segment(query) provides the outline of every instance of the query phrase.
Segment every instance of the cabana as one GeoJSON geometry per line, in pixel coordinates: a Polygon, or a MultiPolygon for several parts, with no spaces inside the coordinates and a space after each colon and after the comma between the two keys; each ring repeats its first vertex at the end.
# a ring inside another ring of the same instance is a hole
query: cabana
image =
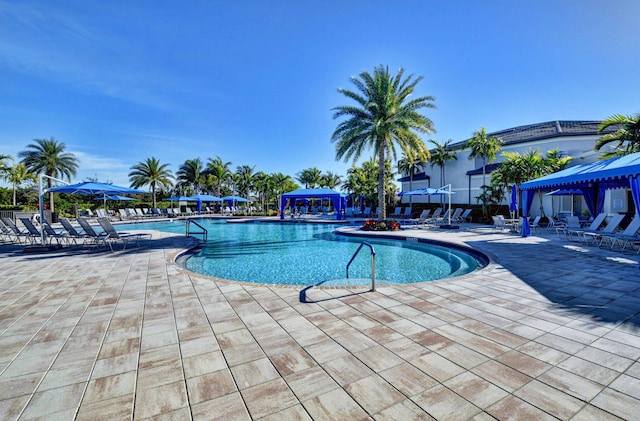
{"type": "Polygon", "coordinates": [[[331,200],[335,209],[337,220],[343,220],[343,210],[345,207],[346,203],[345,203],[347,195],[327,188],[317,188],[315,189],[300,189],[290,192],[282,194],[280,198],[280,219],[284,219],[284,213],[287,200],[291,199],[294,204],[297,199],[327,199],[331,200]]]}
{"type": "MultiPolygon", "coordinates": [[[[536,191],[546,191],[560,189],[575,189],[581,192],[591,215],[595,216],[602,211],[604,204],[605,190],[630,187],[637,214],[640,209],[640,153],[636,153],[597,162],[575,166],[540,178],[523,183],[520,187],[523,192],[523,217],[528,215],[536,191]]],[[[526,237],[524,226],[522,235],[526,237]]]]}

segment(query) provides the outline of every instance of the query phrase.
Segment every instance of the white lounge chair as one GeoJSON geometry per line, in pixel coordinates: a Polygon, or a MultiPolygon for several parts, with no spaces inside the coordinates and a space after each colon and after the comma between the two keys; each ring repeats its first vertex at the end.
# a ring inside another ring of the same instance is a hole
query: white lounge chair
{"type": "Polygon", "coordinates": [[[592,221],[588,228],[582,229],[570,229],[568,233],[570,237],[574,235],[584,240],[583,234],[587,232],[597,232],[602,224],[604,223],[608,213],[602,212],[592,221]]]}
{"type": "Polygon", "coordinates": [[[610,249],[614,249],[616,245],[619,245],[623,253],[627,246],[631,245],[633,249],[633,244],[640,242],[640,237],[636,235],[640,228],[640,217],[635,216],[628,225],[622,233],[618,234],[603,234],[601,244],[610,244],[610,249]]]}
{"type": "Polygon", "coordinates": [[[499,230],[502,231],[508,230],[504,216],[500,215],[492,215],[493,225],[493,231],[499,230]]]}
{"type": "Polygon", "coordinates": [[[426,224],[429,218],[429,216],[431,211],[430,209],[426,209],[421,212],[421,213],[417,219],[410,219],[409,221],[412,225],[416,225],[421,226],[426,224]]]}
{"type": "Polygon", "coordinates": [[[564,222],[555,224],[556,228],[556,232],[561,239],[564,237],[565,240],[571,241],[571,236],[572,238],[571,232],[579,231],[580,227],[579,218],[576,216],[568,216],[564,222]]]}
{"type": "Polygon", "coordinates": [[[621,214],[615,214],[607,223],[607,225],[601,230],[593,232],[589,231],[582,232],[582,238],[584,243],[587,244],[591,243],[600,246],[603,242],[604,235],[609,235],[615,233],[623,219],[625,215],[621,214]]]}

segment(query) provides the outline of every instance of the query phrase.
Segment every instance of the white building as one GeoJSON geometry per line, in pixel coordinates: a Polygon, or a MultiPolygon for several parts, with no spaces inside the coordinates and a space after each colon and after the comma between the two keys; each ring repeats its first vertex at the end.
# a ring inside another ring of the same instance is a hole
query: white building
{"type": "MultiPolygon", "coordinates": [[[[486,165],[486,185],[490,184],[490,174],[504,159],[501,153],[511,151],[522,154],[537,149],[543,157],[549,150],[558,149],[561,155],[574,157],[569,166],[595,162],[603,152],[594,150],[595,141],[602,135],[596,132],[601,121],[551,121],[512,128],[487,134],[488,137],[496,136],[501,137],[504,143],[494,162],[486,165]]],[[[439,187],[451,183],[451,190],[457,194],[452,196],[452,205],[478,205],[477,197],[482,193],[483,175],[483,162],[481,158],[469,159],[470,151],[463,149],[458,151],[456,160],[451,160],[445,164],[444,173],[445,180],[441,180],[441,170],[439,166],[427,163],[423,171],[411,177],[404,175],[399,180],[402,185],[402,192],[425,187],[439,187]]],[[[546,216],[573,212],[579,215],[586,207],[581,196],[549,196],[543,192],[543,208],[546,216]]],[[[607,191],[604,212],[627,212],[630,199],[630,191],[623,189],[607,191]]],[[[417,203],[440,203],[443,199],[437,196],[405,196],[401,198],[402,204],[417,203]]],[[[536,197],[531,210],[532,217],[541,214],[539,198],[536,197]]],[[[462,149],[468,140],[450,144],[451,148],[462,149]]],[[[507,198],[504,204],[508,204],[509,195],[505,194],[507,198]]],[[[615,131],[613,127],[603,133],[615,131]]]]}

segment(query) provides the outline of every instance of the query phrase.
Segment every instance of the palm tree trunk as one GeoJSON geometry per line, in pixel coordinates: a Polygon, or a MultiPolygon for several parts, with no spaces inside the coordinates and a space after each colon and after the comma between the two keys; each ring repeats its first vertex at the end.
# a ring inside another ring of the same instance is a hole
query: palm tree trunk
{"type": "Polygon", "coordinates": [[[385,158],[384,141],[378,151],[379,168],[379,172],[378,199],[378,212],[379,220],[382,221],[386,219],[385,187],[385,181],[384,177],[385,167],[385,158]]]}
{"type": "Polygon", "coordinates": [[[151,186],[152,188],[152,194],[153,208],[156,208],[156,185],[154,181],[151,186]]]}

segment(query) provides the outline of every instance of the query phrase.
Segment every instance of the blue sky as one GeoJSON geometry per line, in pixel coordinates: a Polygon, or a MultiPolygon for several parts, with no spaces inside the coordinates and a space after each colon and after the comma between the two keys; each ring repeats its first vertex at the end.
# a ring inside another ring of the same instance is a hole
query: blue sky
{"type": "Polygon", "coordinates": [[[353,87],[348,79],[381,64],[423,77],[416,94],[434,96],[437,109],[425,111],[438,132],[424,139],[464,141],[483,125],[489,131],[552,120],[587,120],[640,112],[638,77],[640,73],[640,3],[636,0],[490,1],[468,0],[376,1],[160,1],[0,1],[0,152],[15,155],[35,138],[57,138],[81,160],[76,182],[91,177],[127,186],[130,167],[152,155],[175,170],[187,159],[220,157],[236,166],[253,165],[256,171],[281,172],[292,176],[310,166],[344,175],[352,162],[336,161],[331,135],[338,122],[332,118],[332,107],[351,103],[337,89],[353,87]]]}

